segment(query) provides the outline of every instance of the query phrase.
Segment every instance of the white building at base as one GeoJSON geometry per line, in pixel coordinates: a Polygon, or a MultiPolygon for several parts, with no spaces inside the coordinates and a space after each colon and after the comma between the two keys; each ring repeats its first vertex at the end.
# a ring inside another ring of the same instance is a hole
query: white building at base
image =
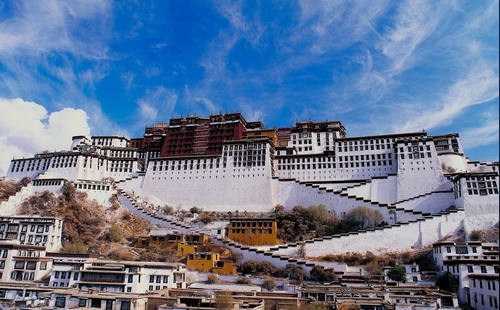
{"type": "Polygon", "coordinates": [[[498,243],[482,243],[478,241],[471,241],[464,244],[459,244],[449,241],[446,241],[433,244],[433,254],[434,260],[439,270],[439,275],[448,272],[457,278],[459,282],[458,291],[458,297],[460,302],[469,306],[475,309],[490,310],[498,309],[499,305],[499,275],[500,271],[499,262],[499,247],[498,243]]]}

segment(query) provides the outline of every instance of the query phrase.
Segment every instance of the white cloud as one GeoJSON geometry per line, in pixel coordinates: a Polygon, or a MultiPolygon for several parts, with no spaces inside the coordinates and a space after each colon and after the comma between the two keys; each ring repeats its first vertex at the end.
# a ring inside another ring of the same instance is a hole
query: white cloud
{"type": "Polygon", "coordinates": [[[170,117],[177,103],[178,97],[176,93],[163,87],[158,87],[153,90],[147,90],[144,96],[137,101],[139,115],[140,115],[138,126],[144,126],[144,123],[157,121],[163,119],[170,117]]]}
{"type": "MultiPolygon", "coordinates": [[[[100,104],[95,98],[93,92],[96,84],[109,74],[110,69],[107,62],[110,58],[108,52],[108,44],[112,31],[112,4],[110,0],[85,0],[63,1],[41,0],[37,1],[22,0],[13,2],[11,14],[0,22],[0,62],[5,69],[5,74],[0,75],[0,93],[5,97],[18,98],[50,98],[49,110],[58,110],[64,107],[84,108],[90,117],[92,128],[99,133],[124,133],[124,131],[104,114],[100,104]],[[85,63],[85,70],[80,72],[79,65],[90,60],[94,63],[88,67],[85,63]]],[[[133,81],[133,76],[126,81],[128,87],[133,81]]]]}
{"type": "Polygon", "coordinates": [[[437,5],[433,7],[424,1],[413,1],[409,0],[401,3],[398,9],[398,12],[394,20],[394,25],[384,35],[380,49],[383,54],[388,57],[391,62],[389,70],[394,73],[400,72],[402,70],[406,69],[408,65],[414,64],[417,60],[414,52],[424,40],[428,38],[437,28],[442,17],[443,9],[437,5]]]}
{"type": "Polygon", "coordinates": [[[310,42],[311,46],[309,51],[313,53],[326,53],[332,48],[346,47],[363,39],[371,32],[375,31],[373,26],[375,22],[387,9],[389,2],[385,0],[353,1],[337,1],[323,0],[315,1],[301,0],[300,5],[301,11],[300,22],[294,30],[291,39],[298,42],[310,42]]]}
{"type": "Polygon", "coordinates": [[[61,110],[50,113],[41,105],[34,102],[26,101],[20,98],[14,99],[9,99],[0,97],[0,109],[2,113],[0,124],[0,175],[5,175],[7,169],[11,159],[14,157],[31,156],[35,153],[45,150],[63,150],[68,149],[71,143],[71,137],[77,135],[90,135],[87,113],[81,109],[65,108],[61,110]]]}
{"type": "Polygon", "coordinates": [[[55,51],[71,52],[76,55],[82,55],[87,57],[98,58],[106,57],[107,50],[100,39],[110,33],[109,21],[111,5],[109,0],[84,0],[62,1],[41,0],[35,1],[16,1],[14,7],[15,16],[5,19],[0,24],[0,52],[13,52],[20,51],[34,54],[55,51]],[[92,27],[86,27],[84,31],[80,31],[76,28],[89,21],[93,22],[92,27]]]}
{"type": "Polygon", "coordinates": [[[158,115],[158,110],[149,103],[147,102],[143,99],[142,99],[138,101],[140,115],[142,119],[147,121],[151,121],[156,119],[158,115]]]}
{"type": "Polygon", "coordinates": [[[124,81],[126,89],[128,90],[131,87],[134,80],[135,76],[132,72],[126,72],[122,74],[121,75],[121,79],[124,81]]]}
{"type": "Polygon", "coordinates": [[[469,149],[485,145],[499,141],[499,124],[498,119],[495,119],[487,121],[478,127],[466,129],[460,136],[465,149],[469,149]]]}
{"type": "Polygon", "coordinates": [[[216,105],[209,99],[204,97],[196,97],[192,99],[196,102],[197,102],[201,103],[204,108],[210,113],[216,113],[216,112],[221,109],[216,105]]]}
{"type": "Polygon", "coordinates": [[[459,80],[449,87],[447,91],[442,98],[438,98],[435,103],[417,105],[413,106],[414,111],[407,115],[409,120],[403,125],[399,127],[398,131],[411,131],[441,127],[449,124],[467,108],[476,105],[486,103],[498,97],[499,95],[498,74],[487,68],[481,67],[470,72],[466,77],[459,80]]]}

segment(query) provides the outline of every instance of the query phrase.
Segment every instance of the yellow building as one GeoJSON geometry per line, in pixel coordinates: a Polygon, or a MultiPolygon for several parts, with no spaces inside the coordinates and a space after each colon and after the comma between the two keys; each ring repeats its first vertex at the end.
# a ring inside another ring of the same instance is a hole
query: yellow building
{"type": "Polygon", "coordinates": [[[177,243],[177,254],[175,254],[179,257],[184,257],[192,253],[196,252],[197,248],[197,246],[180,243],[177,243]]]}
{"type": "Polygon", "coordinates": [[[151,231],[149,236],[142,236],[137,239],[136,243],[136,247],[146,247],[169,248],[176,248],[179,243],[196,246],[199,245],[205,245],[208,243],[209,239],[208,235],[202,234],[183,234],[176,230],[159,230],[155,231],[151,231]]]}
{"type": "Polygon", "coordinates": [[[227,237],[239,243],[247,245],[273,245],[281,243],[277,236],[278,232],[276,219],[271,218],[232,218],[229,223],[227,237]]]}
{"type": "Polygon", "coordinates": [[[187,260],[186,267],[191,270],[194,270],[202,272],[212,272],[224,275],[232,275],[236,273],[236,269],[232,261],[221,261],[218,253],[210,252],[196,252],[188,255],[187,260]]]}

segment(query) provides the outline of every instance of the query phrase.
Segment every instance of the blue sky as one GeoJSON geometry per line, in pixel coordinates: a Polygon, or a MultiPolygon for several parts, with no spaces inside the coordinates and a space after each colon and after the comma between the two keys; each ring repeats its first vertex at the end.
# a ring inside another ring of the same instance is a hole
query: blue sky
{"type": "Polygon", "coordinates": [[[37,142],[44,141],[54,148],[69,144],[64,134],[89,130],[93,134],[124,134],[128,136],[141,136],[145,125],[167,120],[172,116],[192,114],[205,115],[212,112],[241,111],[249,120],[262,119],[266,125],[274,127],[291,126],[297,119],[342,120],[350,136],[424,130],[432,134],[457,132],[461,135],[467,155],[476,160],[498,160],[499,82],[499,1],[304,1],[130,1],[126,3],[103,0],[61,1],[0,1],[0,102],[5,118],[14,119],[9,130],[0,126],[0,150],[15,156],[37,150],[28,146],[36,134],[24,128],[35,122],[44,135],[37,142]],[[11,148],[14,140],[22,140],[15,150],[11,148]],[[16,107],[24,103],[26,110],[16,107]]]}

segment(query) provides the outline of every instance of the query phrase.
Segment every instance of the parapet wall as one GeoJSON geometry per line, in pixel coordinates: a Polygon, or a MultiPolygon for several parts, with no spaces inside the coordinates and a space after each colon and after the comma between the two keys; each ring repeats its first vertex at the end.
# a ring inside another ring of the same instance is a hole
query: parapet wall
{"type": "Polygon", "coordinates": [[[439,191],[423,194],[407,200],[397,203],[396,202],[396,206],[406,209],[434,213],[442,211],[447,209],[451,206],[455,206],[455,202],[454,195],[452,190],[447,191],[439,191]]]}

